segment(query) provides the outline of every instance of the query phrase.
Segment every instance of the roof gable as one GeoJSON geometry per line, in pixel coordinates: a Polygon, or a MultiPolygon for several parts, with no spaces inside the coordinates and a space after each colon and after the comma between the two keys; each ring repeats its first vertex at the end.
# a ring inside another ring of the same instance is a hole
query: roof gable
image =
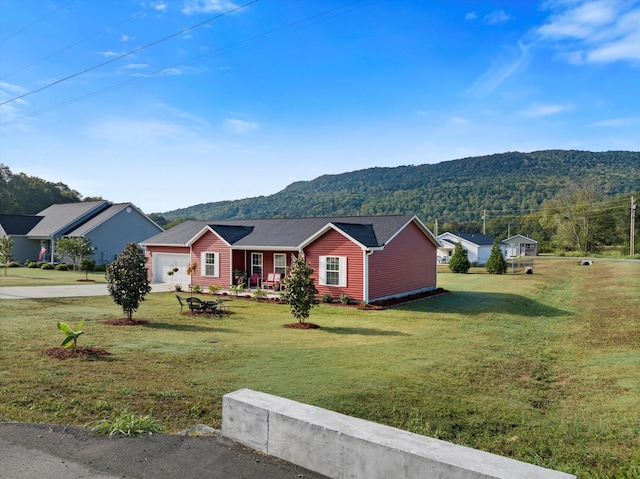
{"type": "Polygon", "coordinates": [[[34,237],[51,237],[57,235],[63,235],[68,233],[73,229],[77,227],[97,213],[107,208],[111,204],[107,201],[96,201],[90,202],[70,203],[53,205],[41,211],[38,215],[43,217],[42,221],[38,222],[27,235],[34,237]]]}
{"type": "Polygon", "coordinates": [[[157,227],[158,231],[162,231],[164,230],[134,205],[131,203],[120,203],[111,205],[110,206],[76,228],[66,234],[70,236],[83,236],[87,234],[92,230],[99,226],[122,211],[129,209],[129,211],[134,212],[147,221],[157,227]]]}
{"type": "Polygon", "coordinates": [[[523,240],[530,243],[537,243],[539,242],[535,240],[526,236],[519,234],[512,236],[502,241],[501,243],[507,244],[513,240],[518,239],[523,240]]]}

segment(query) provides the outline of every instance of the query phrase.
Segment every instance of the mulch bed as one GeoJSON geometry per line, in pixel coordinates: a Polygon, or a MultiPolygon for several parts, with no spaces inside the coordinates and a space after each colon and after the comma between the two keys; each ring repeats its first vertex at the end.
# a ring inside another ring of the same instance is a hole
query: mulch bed
{"type": "Polygon", "coordinates": [[[318,325],[313,323],[303,322],[305,323],[298,322],[297,323],[293,323],[285,324],[282,326],[286,328],[297,329],[318,329],[321,327],[318,325]]]}
{"type": "Polygon", "coordinates": [[[63,360],[73,358],[90,357],[111,355],[111,353],[102,348],[85,347],[67,348],[58,347],[54,348],[51,348],[44,351],[47,356],[63,360]]]}
{"type": "Polygon", "coordinates": [[[142,319],[116,318],[118,319],[114,319],[108,320],[103,322],[103,324],[118,326],[132,326],[148,324],[150,320],[142,319]]]}

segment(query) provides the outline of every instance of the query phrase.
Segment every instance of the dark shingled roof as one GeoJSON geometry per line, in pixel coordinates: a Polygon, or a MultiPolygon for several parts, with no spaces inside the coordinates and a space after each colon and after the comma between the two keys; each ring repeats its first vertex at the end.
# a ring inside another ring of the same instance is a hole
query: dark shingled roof
{"type": "Polygon", "coordinates": [[[468,241],[480,246],[485,246],[489,245],[490,246],[494,243],[495,239],[494,237],[482,234],[476,233],[456,233],[456,235],[468,241]]]}
{"type": "Polygon", "coordinates": [[[0,225],[7,235],[25,235],[40,222],[43,218],[42,216],[28,215],[0,214],[0,225]]]}
{"type": "Polygon", "coordinates": [[[340,230],[368,248],[382,247],[404,226],[415,216],[411,215],[394,215],[390,216],[319,217],[310,218],[237,219],[233,220],[187,221],[142,242],[145,245],[185,245],[199,233],[207,225],[234,247],[257,248],[281,247],[296,248],[329,224],[340,230]]]}

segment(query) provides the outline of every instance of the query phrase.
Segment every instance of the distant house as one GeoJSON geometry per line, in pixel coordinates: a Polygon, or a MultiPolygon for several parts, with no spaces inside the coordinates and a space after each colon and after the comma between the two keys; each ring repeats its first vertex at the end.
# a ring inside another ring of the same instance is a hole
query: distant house
{"type": "Polygon", "coordinates": [[[218,285],[226,288],[235,281],[234,271],[241,271],[246,278],[253,276],[260,282],[269,273],[285,273],[296,257],[302,255],[311,265],[316,286],[321,295],[325,293],[337,298],[344,294],[357,301],[371,302],[435,289],[437,280],[436,249],[439,244],[437,239],[418,217],[410,215],[357,217],[232,220],[187,221],[142,242],[148,256],[149,279],[154,282],[175,282],[183,285],[194,284],[202,286],[218,285]],[[196,263],[196,270],[190,276],[186,273],[189,263],[196,263]]]}
{"type": "Polygon", "coordinates": [[[463,249],[467,251],[468,258],[471,263],[476,262],[480,265],[484,265],[490,257],[491,249],[495,239],[494,237],[477,233],[454,233],[446,232],[437,236],[442,245],[438,249],[438,256],[440,263],[447,263],[452,255],[456,243],[461,243],[463,249]]]}
{"type": "Polygon", "coordinates": [[[519,234],[501,241],[500,246],[504,256],[507,258],[525,256],[538,256],[538,241],[519,234]]]}
{"type": "Polygon", "coordinates": [[[92,246],[97,249],[92,259],[98,264],[109,264],[126,246],[129,242],[138,242],[164,230],[130,202],[116,204],[106,201],[93,201],[52,205],[36,215],[0,215],[0,237],[7,235],[14,241],[13,256],[14,260],[22,263],[28,260],[38,260],[53,262],[59,259],[56,254],[56,241],[62,237],[81,237],[90,239],[92,246]]]}

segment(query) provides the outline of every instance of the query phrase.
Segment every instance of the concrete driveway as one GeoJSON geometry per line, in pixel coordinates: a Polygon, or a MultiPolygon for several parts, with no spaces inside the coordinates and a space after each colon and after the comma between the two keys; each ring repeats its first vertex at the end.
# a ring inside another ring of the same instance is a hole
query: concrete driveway
{"type": "MultiPolygon", "coordinates": [[[[95,296],[103,296],[108,295],[107,284],[80,284],[78,285],[40,286],[24,286],[0,287],[0,299],[26,299],[43,298],[66,297],[95,296]]],[[[172,290],[172,285],[167,283],[152,283],[152,292],[166,292],[172,290]]]]}

